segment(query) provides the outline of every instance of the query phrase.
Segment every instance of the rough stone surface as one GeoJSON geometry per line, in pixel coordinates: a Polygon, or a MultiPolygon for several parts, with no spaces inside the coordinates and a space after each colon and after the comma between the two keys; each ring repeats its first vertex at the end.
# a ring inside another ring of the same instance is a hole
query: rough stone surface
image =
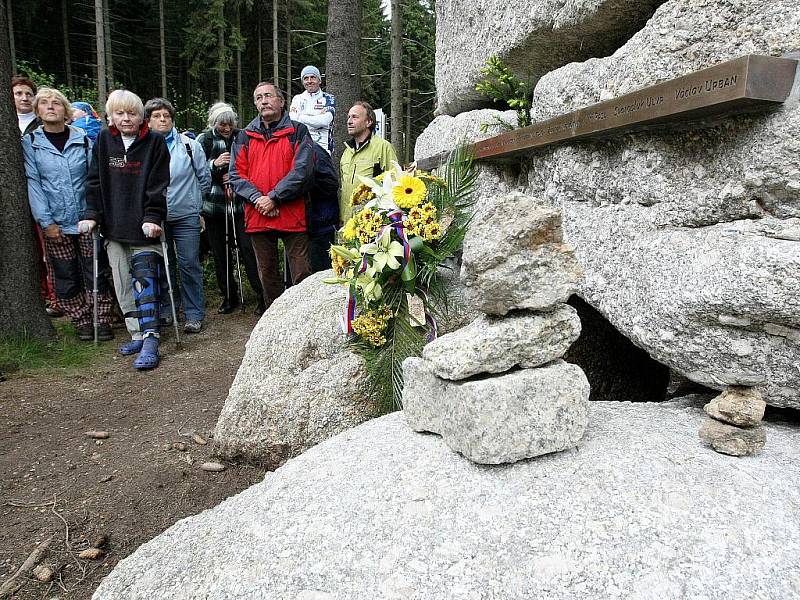
{"type": "Polygon", "coordinates": [[[800,529],[790,525],[800,522],[800,429],[767,423],[771,443],[759,454],[736,461],[702,447],[696,436],[704,415],[700,404],[590,403],[590,425],[578,448],[510,465],[490,467],[476,465],[451,452],[438,436],[412,433],[401,412],[377,419],[316,446],[246,491],[205,512],[183,520],[124,559],[100,585],[94,600],[220,600],[229,598],[287,600],[322,598],[337,600],[442,599],[564,600],[605,599],[711,600],[786,599],[800,596],[800,529]]]}
{"type": "MultiPolygon", "coordinates": [[[[581,295],[610,320],[615,327],[654,358],[699,383],[718,389],[731,385],[757,385],[770,405],[800,408],[800,245],[794,234],[800,223],[800,85],[796,84],[791,98],[778,110],[727,118],[687,131],[662,130],[543,151],[532,157],[528,191],[563,208],[565,238],[573,245],[586,274],[581,295]]],[[[794,0],[743,0],[739,2],[699,0],[670,0],[661,6],[647,25],[611,57],[568,65],[543,77],[536,86],[533,116],[540,120],[749,53],[777,55],[800,50],[800,13],[794,0]]]]}
{"type": "Polygon", "coordinates": [[[711,418],[741,427],[752,427],[758,425],[763,418],[766,408],[766,404],[757,388],[737,387],[728,387],[703,408],[711,418]]]}
{"type": "Polygon", "coordinates": [[[546,310],[566,301],[578,288],[582,272],[571,247],[563,241],[560,211],[545,207],[534,197],[517,193],[493,198],[478,206],[474,219],[464,241],[463,260],[461,278],[468,289],[468,294],[483,313],[502,316],[513,309],[546,310]]]}
{"type": "Polygon", "coordinates": [[[479,71],[492,54],[500,56],[518,77],[533,81],[549,71],[571,62],[610,54],[626,39],[645,23],[661,0],[539,0],[522,4],[491,0],[442,0],[436,2],[437,18],[436,47],[436,83],[439,113],[452,115],[486,105],[487,101],[475,92],[475,85],[482,77],[479,71]]]}
{"type": "MultiPolygon", "coordinates": [[[[680,130],[663,129],[541,150],[527,157],[526,173],[520,176],[521,189],[564,211],[564,238],[572,244],[585,274],[580,294],[619,331],[661,363],[696,382],[720,390],[730,385],[757,386],[770,406],[800,408],[800,140],[800,83],[796,82],[790,99],[779,109],[692,124],[680,130]]],[[[800,13],[794,0],[668,0],[645,26],[611,57],[567,65],[542,77],[536,87],[533,116],[543,119],[749,53],[800,55],[800,13]]],[[[487,184],[493,187],[498,179],[491,174],[487,184]]]]}
{"type": "Polygon", "coordinates": [[[762,450],[766,443],[766,431],[764,427],[742,428],[730,425],[711,418],[707,418],[699,431],[700,439],[719,453],[735,456],[745,456],[753,454],[762,450]]]}
{"type": "Polygon", "coordinates": [[[361,359],[344,347],[344,337],[339,327],[338,318],[342,311],[344,292],[340,286],[324,285],[322,279],[333,276],[328,271],[315,274],[288,290],[274,302],[253,330],[242,362],[219,418],[214,435],[216,453],[225,458],[235,458],[276,466],[319,442],[375,416],[376,408],[367,391],[367,375],[361,359]]]}
{"type": "Polygon", "coordinates": [[[423,359],[410,358],[403,362],[404,379],[403,408],[409,425],[415,430],[440,434],[449,447],[475,462],[485,464],[508,463],[570,448],[576,445],[586,430],[589,385],[580,367],[559,360],[539,368],[517,370],[506,374],[466,381],[451,381],[438,378],[428,362],[423,359]]]}
{"type": "Polygon", "coordinates": [[[423,358],[427,360],[438,377],[457,381],[481,373],[501,373],[517,366],[525,368],[536,367],[562,357],[570,346],[579,336],[581,325],[576,310],[563,304],[550,313],[516,313],[500,318],[482,316],[465,327],[454,332],[440,337],[427,345],[423,351],[423,358]]]}
{"type": "Polygon", "coordinates": [[[435,118],[417,139],[415,145],[415,155],[416,159],[427,158],[452,149],[462,143],[473,143],[497,135],[517,126],[518,121],[516,111],[500,111],[489,109],[482,109],[459,114],[454,117],[449,115],[441,115],[435,118]]]}

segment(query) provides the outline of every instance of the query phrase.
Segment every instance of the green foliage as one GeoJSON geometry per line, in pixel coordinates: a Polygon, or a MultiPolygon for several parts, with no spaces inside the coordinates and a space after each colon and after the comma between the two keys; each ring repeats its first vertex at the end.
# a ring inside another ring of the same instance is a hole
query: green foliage
{"type": "Polygon", "coordinates": [[[97,87],[93,79],[78,85],[68,86],[58,82],[53,74],[45,72],[40,66],[31,62],[20,60],[17,63],[17,73],[26,75],[38,87],[49,87],[60,90],[70,101],[81,101],[88,102],[97,110],[102,107],[97,107],[97,87]]]}
{"type": "Polygon", "coordinates": [[[0,337],[0,366],[5,370],[11,367],[24,373],[31,370],[52,369],[76,369],[88,366],[100,355],[108,355],[108,345],[114,342],[102,343],[97,348],[91,342],[79,341],[75,336],[75,329],[72,324],[63,322],[56,323],[57,339],[52,342],[45,342],[34,339],[27,335],[16,337],[0,337]]]}
{"type": "Polygon", "coordinates": [[[484,79],[475,86],[476,91],[495,102],[502,103],[517,111],[519,128],[531,125],[530,112],[532,104],[532,90],[530,85],[516,77],[502,60],[493,54],[481,69],[484,79]]]}

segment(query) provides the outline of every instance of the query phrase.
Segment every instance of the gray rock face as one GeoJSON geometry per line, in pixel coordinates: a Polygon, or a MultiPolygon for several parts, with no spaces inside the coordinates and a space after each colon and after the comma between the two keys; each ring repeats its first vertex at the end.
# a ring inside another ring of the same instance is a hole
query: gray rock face
{"type": "MultiPolygon", "coordinates": [[[[686,132],[661,131],[539,152],[529,173],[530,191],[563,208],[565,238],[573,245],[586,274],[581,294],[624,334],[660,361],[695,381],[719,389],[729,385],[757,385],[768,404],[800,408],[800,246],[792,234],[800,222],[800,171],[796,168],[800,149],[800,88],[796,85],[793,97],[780,109],[759,115],[727,117],[714,127],[686,132]]],[[[611,57],[569,65],[540,79],[535,91],[534,118],[545,118],[749,53],[780,54],[800,48],[800,12],[793,0],[744,0],[740,2],[687,0],[670,0],[661,6],[647,25],[611,57]]]]}
{"type": "Polygon", "coordinates": [[[719,453],[735,456],[747,456],[760,451],[764,448],[766,441],[766,432],[763,426],[748,428],[741,428],[709,418],[703,424],[699,432],[700,439],[719,453]]]}
{"type": "Polygon", "coordinates": [[[456,382],[439,379],[425,359],[408,358],[403,364],[404,378],[403,411],[412,430],[439,433],[449,447],[475,462],[485,464],[496,464],[512,462],[570,448],[576,445],[586,430],[589,385],[580,367],[559,360],[540,368],[519,370],[488,378],[456,382]]]}
{"type": "MultiPolygon", "coordinates": [[[[800,84],[796,83],[791,97],[780,109],[754,114],[733,116],[686,131],[662,129],[538,151],[530,155],[522,189],[563,210],[565,240],[572,244],[585,274],[580,294],[624,335],[657,360],[694,381],[720,390],[730,385],[757,386],[770,406],[800,408],[800,211],[800,84]]],[[[800,50],[800,14],[794,0],[670,0],[660,6],[646,26],[610,57],[571,64],[547,74],[536,85],[533,116],[540,120],[749,53],[779,55],[800,50]]],[[[488,176],[490,188],[497,180],[488,176]]]]}
{"type": "Polygon", "coordinates": [[[342,310],[344,293],[341,287],[322,284],[322,279],[332,276],[331,272],[322,272],[309,277],[300,284],[291,288],[273,303],[252,332],[243,361],[232,385],[215,430],[215,452],[226,458],[236,458],[276,466],[319,442],[375,416],[376,408],[367,391],[366,372],[361,359],[344,347],[344,337],[339,328],[338,317],[342,310]]]}
{"type": "Polygon", "coordinates": [[[590,404],[590,425],[579,448],[510,465],[488,467],[476,465],[451,452],[438,437],[411,432],[400,412],[374,420],[314,447],[246,491],[205,512],[183,520],[124,559],[96,590],[94,600],[220,600],[230,598],[369,600],[397,598],[467,600],[472,598],[563,600],[649,598],[727,600],[752,598],[787,599],[800,595],[800,529],[789,525],[800,522],[800,431],[795,427],[768,424],[770,443],[761,453],[735,462],[700,445],[696,433],[704,416],[699,405],[686,407],[673,403],[645,404],[605,402],[590,404]]]}
{"type": "Polygon", "coordinates": [[[502,373],[517,365],[525,368],[536,367],[562,357],[570,346],[580,335],[581,323],[574,308],[563,304],[552,312],[542,313],[515,313],[504,318],[495,318],[482,316],[465,327],[454,332],[440,337],[427,345],[423,351],[423,358],[428,361],[438,377],[457,381],[481,373],[502,373]]]}
{"type": "Polygon", "coordinates": [[[551,70],[571,62],[610,54],[629,36],[645,23],[661,0],[575,0],[568,2],[557,0],[541,0],[520,4],[490,0],[478,2],[467,0],[443,0],[436,3],[437,17],[436,48],[436,85],[438,96],[438,112],[451,115],[487,105],[486,101],[474,91],[475,85],[481,78],[480,71],[491,54],[500,56],[520,78],[534,80],[551,70]]]}
{"type": "Polygon", "coordinates": [[[449,115],[441,115],[435,118],[425,130],[417,139],[415,145],[415,155],[417,159],[426,158],[436,155],[443,151],[448,151],[463,143],[472,143],[502,133],[510,128],[516,127],[518,122],[516,111],[507,111],[503,112],[490,109],[482,109],[459,114],[454,117],[449,115]],[[480,130],[485,127],[485,131],[480,130]]]}
{"type": "Polygon", "coordinates": [[[735,387],[728,387],[720,395],[711,400],[704,408],[705,412],[712,418],[740,427],[752,427],[758,425],[763,418],[766,406],[759,391],[755,388],[735,387]]]}
{"type": "Polygon", "coordinates": [[[468,294],[483,313],[501,316],[514,309],[547,310],[565,301],[578,289],[581,271],[571,247],[563,242],[560,212],[542,206],[536,198],[513,192],[505,196],[491,199],[479,206],[464,242],[462,280],[469,290],[468,294]]]}

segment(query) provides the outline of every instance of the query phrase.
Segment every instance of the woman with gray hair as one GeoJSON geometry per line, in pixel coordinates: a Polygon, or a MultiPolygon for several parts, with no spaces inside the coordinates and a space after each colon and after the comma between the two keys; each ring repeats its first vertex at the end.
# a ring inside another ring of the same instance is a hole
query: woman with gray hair
{"type": "Polygon", "coordinates": [[[257,298],[255,314],[260,315],[265,309],[263,294],[254,253],[249,238],[245,232],[243,201],[232,193],[228,184],[228,174],[231,146],[238,132],[238,116],[229,103],[218,102],[210,107],[208,114],[208,128],[198,136],[197,141],[203,149],[211,173],[212,185],[210,192],[204,194],[202,212],[206,225],[206,234],[214,256],[216,278],[220,292],[224,299],[217,312],[227,314],[235,310],[239,303],[239,295],[237,282],[234,276],[234,261],[232,253],[233,236],[232,221],[239,246],[239,256],[244,265],[248,280],[257,298]],[[228,213],[232,209],[233,219],[228,213]]]}
{"type": "MultiPolygon", "coordinates": [[[[169,100],[162,98],[153,98],[144,105],[145,118],[151,130],[164,135],[170,155],[170,183],[167,193],[167,214],[165,233],[172,282],[177,282],[175,266],[176,261],[180,272],[180,294],[175,297],[176,309],[182,304],[185,318],[184,331],[189,334],[201,332],[205,316],[205,302],[203,286],[203,274],[200,262],[200,245],[201,223],[200,215],[202,196],[210,190],[210,176],[202,149],[197,142],[178,132],[175,123],[176,110],[169,100]]],[[[166,315],[168,295],[162,294],[162,314],[166,315]]]]}

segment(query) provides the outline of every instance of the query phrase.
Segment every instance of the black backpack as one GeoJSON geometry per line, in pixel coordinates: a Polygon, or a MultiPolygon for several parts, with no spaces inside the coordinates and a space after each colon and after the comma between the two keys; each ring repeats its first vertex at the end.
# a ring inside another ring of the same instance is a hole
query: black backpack
{"type": "MultiPolygon", "coordinates": [[[[331,157],[326,150],[312,141],[314,174],[303,193],[307,196],[306,213],[309,234],[319,234],[334,230],[338,227],[339,217],[339,175],[331,157]]],[[[301,123],[292,121],[295,130],[289,137],[293,152],[299,136],[307,133],[307,127],[301,123]]]]}

